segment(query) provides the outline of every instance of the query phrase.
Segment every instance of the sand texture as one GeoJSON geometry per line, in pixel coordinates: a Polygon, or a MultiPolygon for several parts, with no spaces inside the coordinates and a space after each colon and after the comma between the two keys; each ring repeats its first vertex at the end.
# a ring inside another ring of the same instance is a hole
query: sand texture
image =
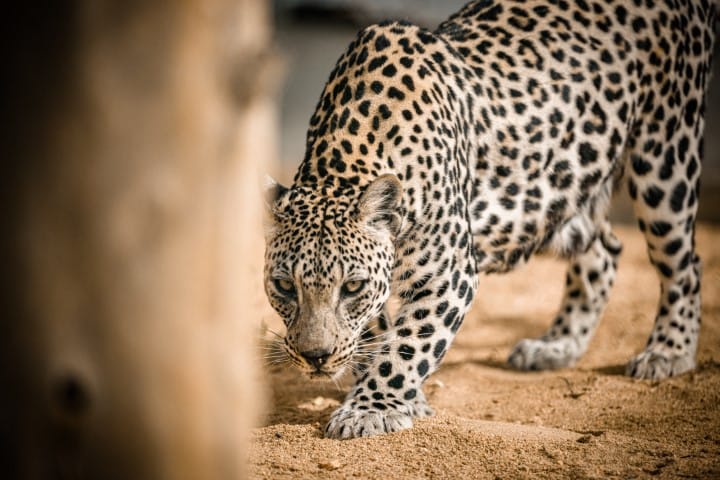
{"type": "MultiPolygon", "coordinates": [[[[256,479],[324,478],[403,479],[430,478],[720,478],[720,229],[708,226],[699,229],[696,241],[704,263],[703,291],[703,323],[698,354],[698,367],[694,372],[659,383],[632,379],[623,375],[626,362],[643,348],[655,316],[659,284],[647,258],[643,236],[631,226],[616,229],[625,246],[610,303],[586,355],[573,368],[541,373],[520,373],[507,368],[504,361],[516,340],[540,335],[550,323],[561,298],[565,263],[551,257],[539,257],[509,275],[481,277],[478,296],[442,366],[426,383],[425,392],[437,416],[416,421],[413,429],[374,438],[340,441],[323,439],[321,430],[335,406],[345,395],[332,384],[310,383],[288,367],[267,367],[273,395],[263,426],[255,429],[250,468],[256,479]]],[[[267,321],[278,322],[269,312],[267,321]]]]}

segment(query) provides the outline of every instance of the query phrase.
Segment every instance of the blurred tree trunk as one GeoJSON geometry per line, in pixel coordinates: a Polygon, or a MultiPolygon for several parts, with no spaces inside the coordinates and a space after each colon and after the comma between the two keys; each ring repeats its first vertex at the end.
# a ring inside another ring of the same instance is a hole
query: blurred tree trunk
{"type": "Polygon", "coordinates": [[[217,479],[244,477],[246,436],[261,395],[255,383],[251,329],[258,290],[261,234],[257,170],[274,155],[273,67],[268,14],[264,0],[156,2],[97,0],[65,0],[40,8],[26,5],[4,9],[3,164],[0,198],[6,214],[2,216],[3,316],[0,333],[0,429],[2,478],[217,479]]]}

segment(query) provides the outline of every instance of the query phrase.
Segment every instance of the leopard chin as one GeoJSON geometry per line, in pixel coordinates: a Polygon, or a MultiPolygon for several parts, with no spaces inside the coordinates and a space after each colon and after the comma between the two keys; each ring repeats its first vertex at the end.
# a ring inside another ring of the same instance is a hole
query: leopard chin
{"type": "Polygon", "coordinates": [[[356,373],[347,365],[342,365],[342,366],[328,370],[313,371],[308,373],[304,372],[305,377],[312,383],[332,383],[337,386],[344,385],[349,378],[353,377],[352,373],[356,373]]]}
{"type": "Polygon", "coordinates": [[[310,380],[315,382],[331,380],[336,372],[316,371],[311,372],[306,374],[306,375],[310,380]]]}

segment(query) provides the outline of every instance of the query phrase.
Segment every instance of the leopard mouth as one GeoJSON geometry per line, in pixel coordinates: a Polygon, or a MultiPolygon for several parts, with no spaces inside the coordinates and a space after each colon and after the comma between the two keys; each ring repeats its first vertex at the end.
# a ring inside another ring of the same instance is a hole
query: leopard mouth
{"type": "Polygon", "coordinates": [[[304,360],[299,366],[298,366],[305,376],[314,381],[324,380],[328,380],[336,376],[339,371],[342,370],[342,366],[338,367],[335,365],[330,365],[326,363],[316,365],[312,365],[304,360]]]}
{"type": "Polygon", "coordinates": [[[336,381],[344,376],[350,369],[349,363],[345,362],[342,362],[338,364],[320,366],[314,370],[308,371],[308,367],[313,368],[312,366],[304,365],[303,372],[306,377],[313,382],[318,381],[336,381]]]}
{"type": "Polygon", "coordinates": [[[336,380],[342,377],[348,372],[358,370],[359,365],[358,358],[358,352],[354,350],[347,352],[337,352],[334,348],[330,355],[321,361],[314,360],[306,355],[302,355],[294,349],[288,351],[293,359],[296,366],[305,377],[313,381],[336,380]]]}

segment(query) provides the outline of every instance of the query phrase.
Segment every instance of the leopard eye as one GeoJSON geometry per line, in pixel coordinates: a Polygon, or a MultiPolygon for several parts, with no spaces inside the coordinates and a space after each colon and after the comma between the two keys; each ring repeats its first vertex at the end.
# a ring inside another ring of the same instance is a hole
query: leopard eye
{"type": "Polygon", "coordinates": [[[355,295],[361,291],[365,286],[367,282],[366,280],[353,280],[347,282],[343,284],[342,289],[342,294],[348,296],[355,295]]]}
{"type": "Polygon", "coordinates": [[[273,280],[275,287],[278,291],[280,293],[285,296],[290,297],[295,296],[296,292],[295,286],[291,280],[284,278],[277,278],[273,280]]]}

